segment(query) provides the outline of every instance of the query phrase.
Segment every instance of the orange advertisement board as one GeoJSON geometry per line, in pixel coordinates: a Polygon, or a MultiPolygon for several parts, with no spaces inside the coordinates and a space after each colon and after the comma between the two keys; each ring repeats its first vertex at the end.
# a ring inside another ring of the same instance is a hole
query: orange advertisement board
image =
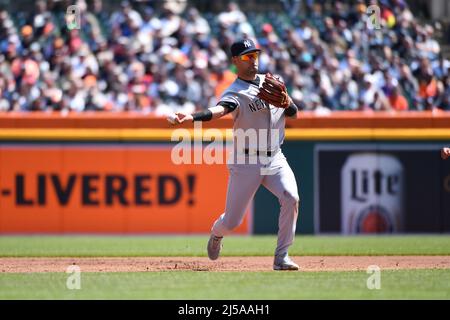
{"type": "MultiPolygon", "coordinates": [[[[32,144],[28,145],[0,145],[0,233],[52,233],[56,234],[73,233],[151,233],[159,234],[170,233],[190,234],[201,233],[209,233],[213,223],[223,211],[225,206],[228,172],[225,164],[188,164],[176,165],[171,160],[171,144],[152,145],[126,144],[108,145],[99,144],[73,145],[32,144]]],[[[251,215],[248,211],[244,221],[234,232],[244,234],[250,233],[251,215]]]]}

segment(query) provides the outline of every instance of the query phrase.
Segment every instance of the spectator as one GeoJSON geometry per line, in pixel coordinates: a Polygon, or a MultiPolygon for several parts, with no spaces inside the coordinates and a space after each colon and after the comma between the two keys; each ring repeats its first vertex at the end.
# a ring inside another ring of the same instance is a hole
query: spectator
{"type": "Polygon", "coordinates": [[[392,108],[393,109],[397,111],[403,111],[408,110],[408,102],[405,97],[401,95],[399,87],[397,85],[393,87],[392,93],[389,98],[389,101],[392,108]]]}
{"type": "Polygon", "coordinates": [[[440,91],[439,96],[436,102],[436,107],[442,110],[449,111],[450,109],[450,75],[446,75],[443,79],[442,82],[439,83],[439,87],[440,91]]]}
{"type": "Polygon", "coordinates": [[[211,31],[210,27],[206,19],[201,16],[196,8],[190,8],[188,12],[187,17],[186,33],[192,36],[192,37],[197,36],[199,41],[204,45],[206,45],[209,36],[211,31]]]}
{"type": "Polygon", "coordinates": [[[345,77],[342,81],[338,86],[333,100],[336,101],[336,110],[358,110],[358,90],[356,82],[349,77],[345,77]]]}

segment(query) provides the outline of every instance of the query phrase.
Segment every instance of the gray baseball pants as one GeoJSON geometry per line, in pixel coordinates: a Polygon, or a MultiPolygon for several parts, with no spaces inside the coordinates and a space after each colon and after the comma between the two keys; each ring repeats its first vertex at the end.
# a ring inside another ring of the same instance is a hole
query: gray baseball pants
{"type": "Polygon", "coordinates": [[[215,222],[212,228],[212,234],[216,236],[225,236],[242,223],[246,209],[261,184],[277,197],[281,207],[280,209],[277,248],[276,246],[275,255],[282,255],[287,253],[289,247],[293,242],[295,234],[299,203],[299,198],[295,176],[280,149],[270,160],[266,165],[259,162],[255,164],[228,164],[229,176],[225,211],[215,222]],[[263,168],[272,174],[261,174],[263,168]]]}

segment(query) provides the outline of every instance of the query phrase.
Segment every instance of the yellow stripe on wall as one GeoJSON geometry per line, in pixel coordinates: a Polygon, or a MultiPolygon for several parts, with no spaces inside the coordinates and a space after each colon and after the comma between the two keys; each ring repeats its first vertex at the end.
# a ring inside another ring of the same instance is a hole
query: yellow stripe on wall
{"type": "MultiPolygon", "coordinates": [[[[161,129],[0,129],[0,141],[34,141],[38,140],[59,141],[94,141],[98,140],[113,141],[171,141],[172,134],[198,140],[203,135],[208,134],[213,137],[219,134],[224,135],[227,139],[231,139],[232,135],[231,129],[205,129],[201,130],[187,129],[161,129]]],[[[286,140],[292,141],[299,140],[412,140],[450,140],[450,129],[426,129],[420,128],[414,129],[410,129],[350,128],[297,129],[286,129],[286,140]]],[[[179,141],[179,139],[174,139],[174,141],[179,141]]]]}

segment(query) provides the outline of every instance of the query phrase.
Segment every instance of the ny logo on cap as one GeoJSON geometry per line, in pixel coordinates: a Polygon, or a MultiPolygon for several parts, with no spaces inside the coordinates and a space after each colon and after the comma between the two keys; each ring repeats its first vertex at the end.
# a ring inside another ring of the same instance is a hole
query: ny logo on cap
{"type": "Polygon", "coordinates": [[[244,41],[244,45],[247,49],[247,47],[251,47],[251,45],[250,41],[246,40],[244,41]]]}

